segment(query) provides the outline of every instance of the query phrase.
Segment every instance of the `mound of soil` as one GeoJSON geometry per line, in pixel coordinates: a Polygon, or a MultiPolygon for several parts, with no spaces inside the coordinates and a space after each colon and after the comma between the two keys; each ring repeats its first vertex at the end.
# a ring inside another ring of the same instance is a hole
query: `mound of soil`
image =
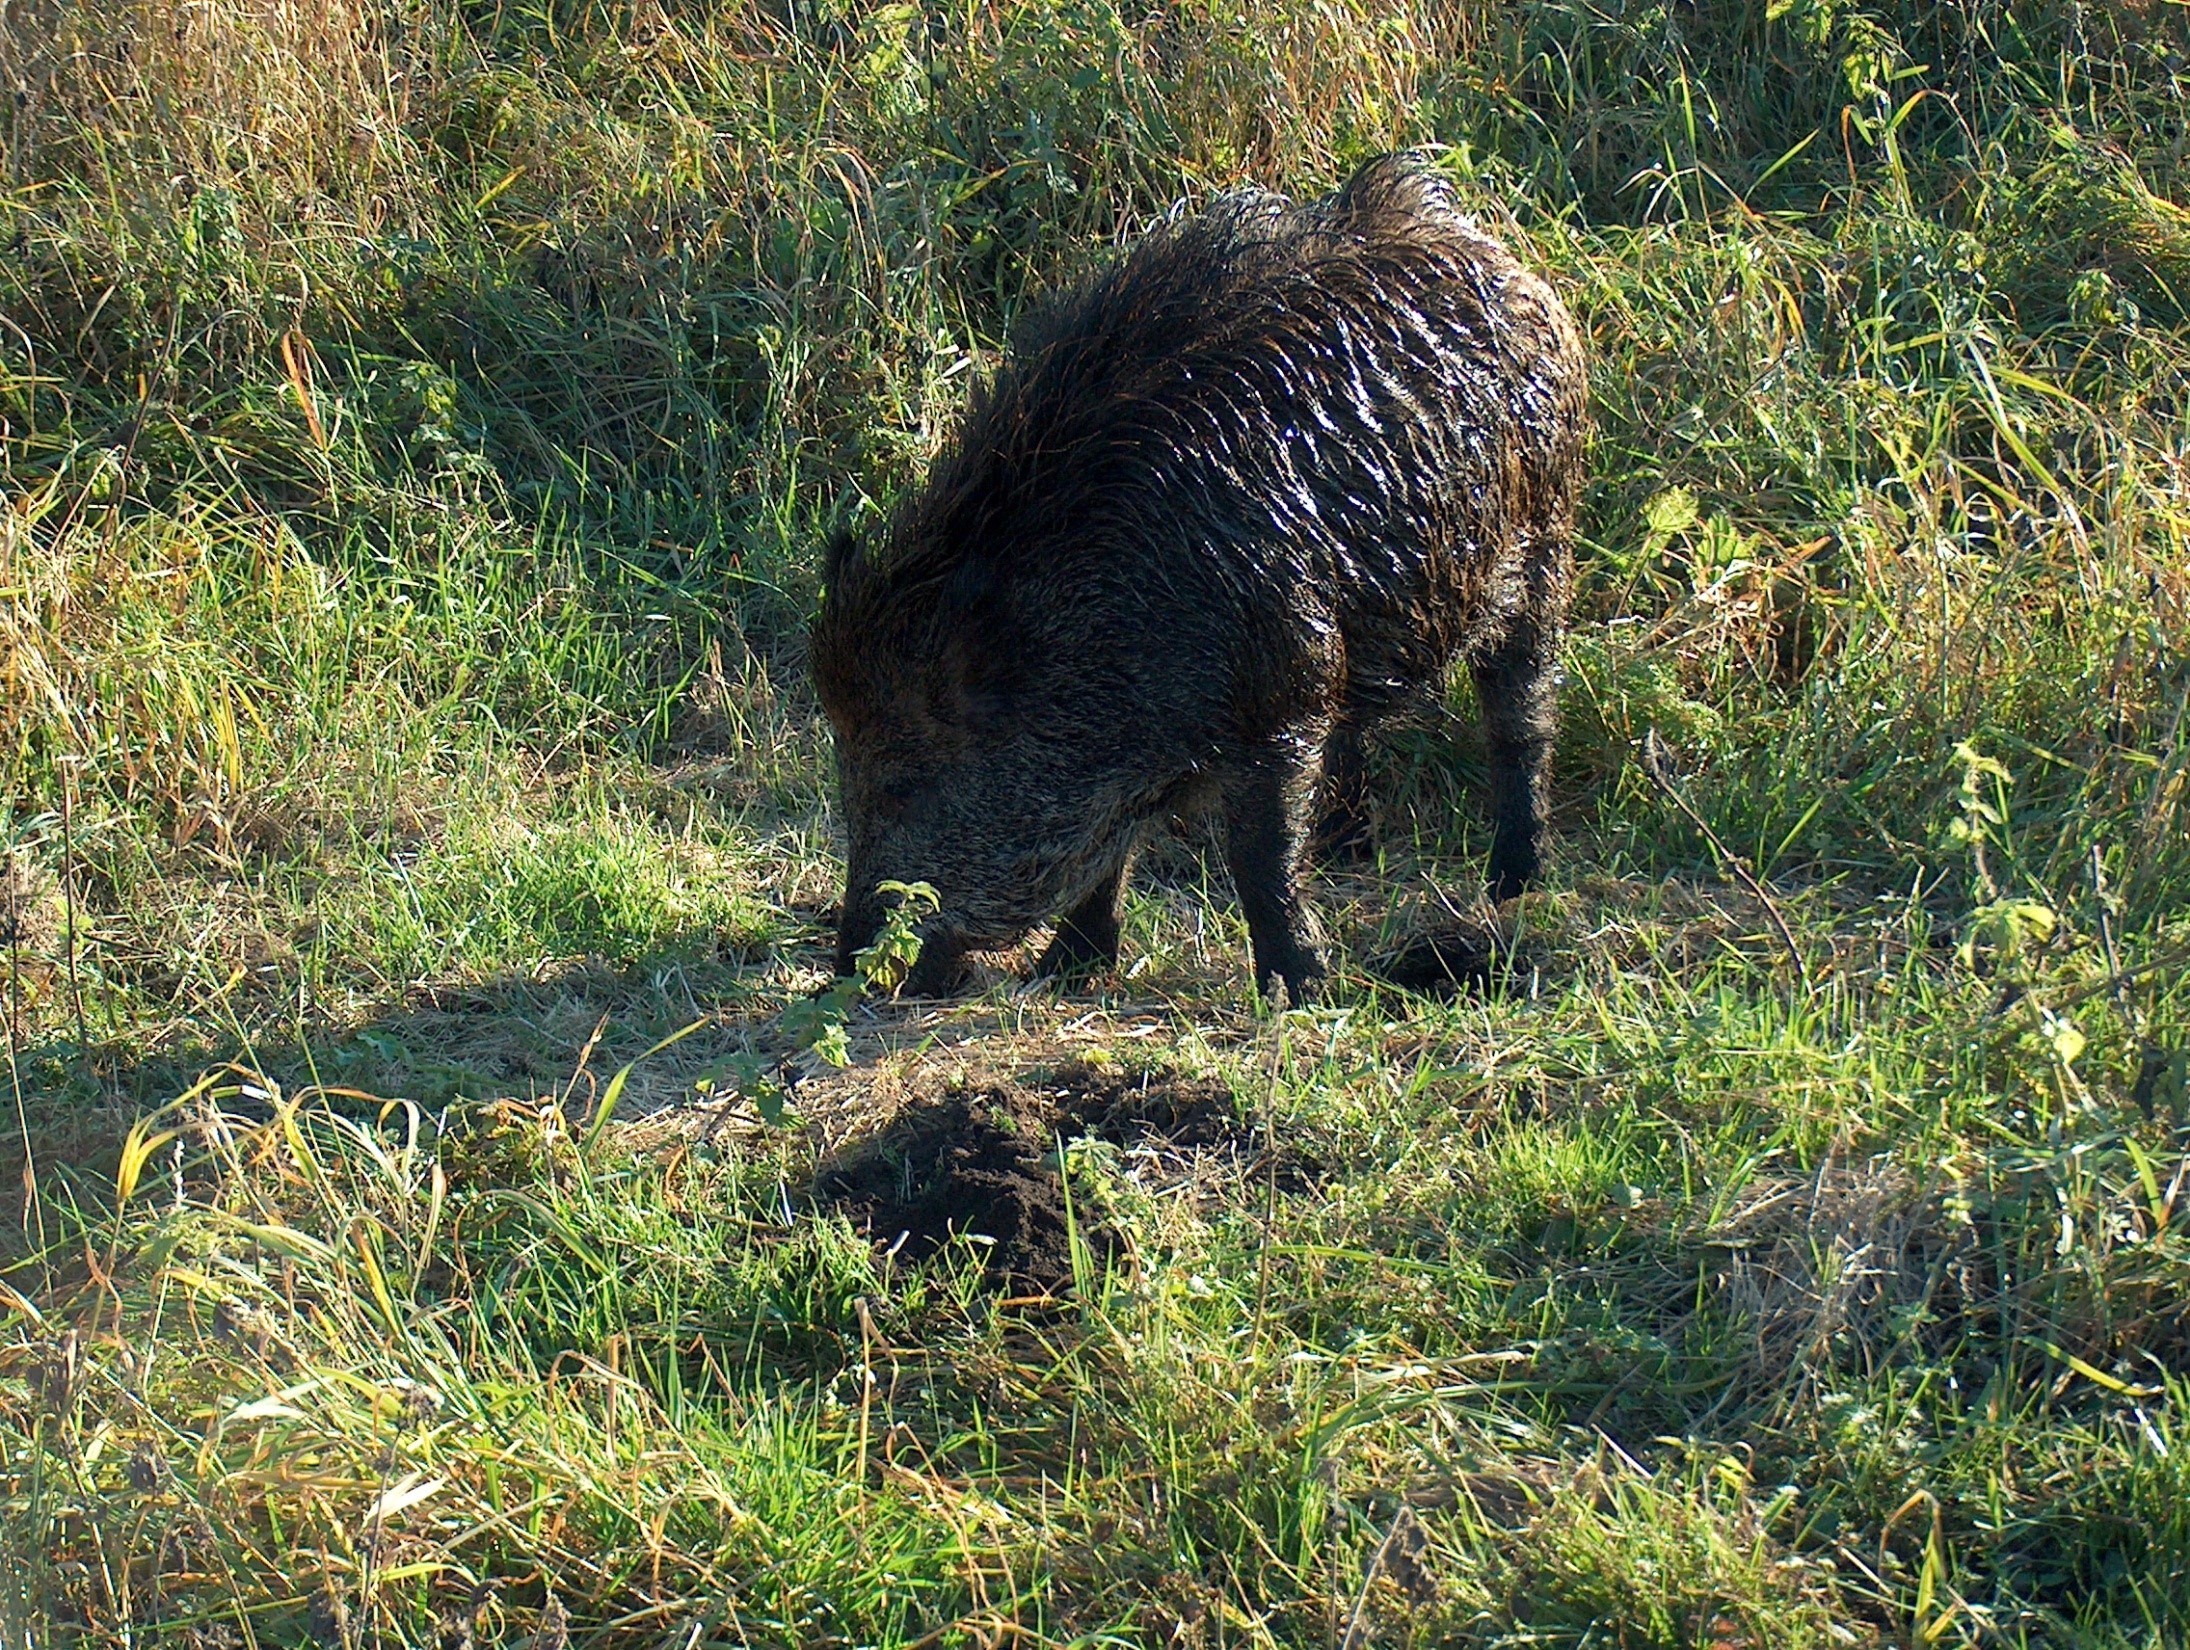
{"type": "MultiPolygon", "coordinates": [[[[1013,1293],[1059,1294],[1072,1284],[1067,1195],[1057,1151],[1061,1143],[1087,1136],[1106,1141],[1161,1169],[1191,1172],[1214,1152],[1261,1162],[1259,1131],[1240,1121],[1229,1089],[1223,1083],[1166,1073],[1125,1074],[1072,1064],[1021,1081],[1005,1078],[930,1094],[904,1109],[882,1133],[843,1152],[816,1175],[815,1195],[845,1212],[877,1242],[916,1262],[963,1235],[987,1239],[986,1280],[1013,1293]]],[[[1082,1205],[1072,1213],[1097,1265],[1116,1253],[1116,1240],[1082,1205]]],[[[1305,1164],[1288,1156],[1280,1166],[1281,1184],[1305,1184],[1305,1164]]]]}
{"type": "Polygon", "coordinates": [[[858,1147],[817,1176],[815,1192],[849,1214],[874,1240],[915,1261],[932,1254],[958,1233],[991,1239],[986,1269],[994,1282],[1040,1294],[1056,1293],[1070,1282],[1072,1273],[1064,1190],[1046,1125],[1028,1115],[1019,1094],[1003,1089],[957,1094],[906,1109],[882,1135],[858,1147]]]}
{"type": "Polygon", "coordinates": [[[1495,929],[1484,924],[1467,923],[1419,936],[1394,956],[1371,965],[1371,972],[1390,983],[1420,994],[1449,997],[1465,993],[1487,993],[1516,978],[1525,984],[1531,970],[1542,961],[1526,947],[1513,951],[1495,929]]]}

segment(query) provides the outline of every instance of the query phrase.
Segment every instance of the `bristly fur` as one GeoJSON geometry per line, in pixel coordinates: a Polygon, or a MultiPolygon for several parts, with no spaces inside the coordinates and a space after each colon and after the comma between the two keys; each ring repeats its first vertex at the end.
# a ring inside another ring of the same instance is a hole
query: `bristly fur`
{"type": "Polygon", "coordinates": [[[849,530],[840,528],[831,534],[824,552],[824,586],[832,589],[842,581],[848,569],[860,552],[858,542],[849,530]]]}
{"type": "Polygon", "coordinates": [[[1107,270],[1046,306],[1018,331],[1004,365],[978,385],[956,434],[872,554],[834,550],[810,656],[837,738],[852,861],[843,932],[848,956],[880,920],[871,889],[879,878],[933,881],[943,901],[922,978],[940,985],[966,945],[999,943],[1064,910],[1052,961],[1080,965],[1114,955],[1116,905],[1139,835],[1160,812],[1199,800],[1222,806],[1260,977],[1301,989],[1321,971],[1298,884],[1307,810],[1327,764],[1342,788],[1358,764],[1358,735],[1464,656],[1481,684],[1495,768],[1493,889],[1508,894],[1537,872],[1557,647],[1564,625],[1586,405],[1581,340],[1553,292],[1461,213],[1434,172],[1388,156],[1313,205],[1245,191],[1162,227],[1107,270]]]}

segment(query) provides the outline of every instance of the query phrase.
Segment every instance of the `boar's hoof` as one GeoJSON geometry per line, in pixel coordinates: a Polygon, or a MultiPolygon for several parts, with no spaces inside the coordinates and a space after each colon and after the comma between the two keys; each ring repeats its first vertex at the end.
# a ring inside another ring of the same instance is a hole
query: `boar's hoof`
{"type": "Polygon", "coordinates": [[[1258,986],[1266,998],[1276,1001],[1276,985],[1282,980],[1288,1006],[1299,1007],[1314,999],[1318,985],[1327,977],[1327,969],[1315,950],[1303,946],[1289,946],[1280,954],[1267,958],[1257,957],[1258,986]]]}

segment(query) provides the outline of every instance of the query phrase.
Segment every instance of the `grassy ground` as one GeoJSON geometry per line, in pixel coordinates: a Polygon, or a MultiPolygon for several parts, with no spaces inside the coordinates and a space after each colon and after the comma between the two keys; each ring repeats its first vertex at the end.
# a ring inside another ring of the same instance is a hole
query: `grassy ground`
{"type": "Polygon", "coordinates": [[[2183,1645],[2190,1628],[2190,208],[2181,202],[2190,21],[2180,3],[1966,4],[1010,0],[935,7],[826,0],[19,0],[0,14],[0,949],[5,961],[7,1222],[0,1234],[0,1628],[8,1642],[884,1645],[2183,1645]],[[776,1015],[817,980],[835,877],[826,739],[799,662],[821,535],[871,518],[916,470],[1017,307],[1165,207],[1247,178],[1305,192],[1393,144],[1429,142],[1464,193],[1557,277],[1594,344],[1598,421],[1551,886],[1508,917],[1509,967],[1450,999],[1394,990],[1367,966],[1478,897],[1484,839],[1468,704],[1379,748],[1379,863],[1322,879],[1342,979],[1321,1006],[1257,1013],[1223,872],[1192,839],[1160,854],[1130,904],[1126,975],[1079,996],[1020,991],[1008,957],[960,1004],[856,1008],[843,1070],[796,1053],[776,1015]],[[998,1111],[1091,1078],[1224,1083],[1232,1124],[1190,1139],[1062,1131],[1076,1288],[1038,1298],[990,1285],[982,1243],[880,1255],[816,1189],[815,1169],[942,1096],[998,1111]],[[725,1080],[781,1057],[793,1110],[773,1126],[725,1080]]]}

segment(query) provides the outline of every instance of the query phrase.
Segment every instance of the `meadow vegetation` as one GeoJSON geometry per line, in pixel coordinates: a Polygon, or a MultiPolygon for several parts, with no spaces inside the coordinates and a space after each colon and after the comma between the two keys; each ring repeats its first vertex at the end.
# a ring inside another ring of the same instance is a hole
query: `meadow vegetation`
{"type": "Polygon", "coordinates": [[[2190,1620],[2190,44],[2180,0],[1777,0],[1745,7],[1631,0],[5,0],[0,5],[0,1112],[0,1632],[9,1644],[1254,1645],[2182,1645],[2190,1620]],[[1398,989],[1373,966],[1478,899],[1487,838],[1466,689],[1376,748],[1378,857],[1319,879],[1341,978],[1307,1008],[1255,1005],[1222,862],[1190,835],[1158,852],[1129,903],[1125,973],[1074,994],[1019,987],[1028,954],[998,959],[965,1000],[782,1018],[822,980],[835,880],[829,745],[800,664],[825,533],[875,527],[1029,299],[1169,209],[1245,180],[1308,193],[1384,148],[1417,144],[1563,288],[1594,349],[1594,444],[1550,886],[1507,912],[1488,978],[1451,994],[1398,989]],[[909,1110],[949,1101],[1014,1129],[1093,1084],[1223,1083],[1236,1116],[1194,1135],[1058,1130],[1071,1287],[1002,1279],[980,1240],[883,1253],[816,1182],[909,1110]]]}

